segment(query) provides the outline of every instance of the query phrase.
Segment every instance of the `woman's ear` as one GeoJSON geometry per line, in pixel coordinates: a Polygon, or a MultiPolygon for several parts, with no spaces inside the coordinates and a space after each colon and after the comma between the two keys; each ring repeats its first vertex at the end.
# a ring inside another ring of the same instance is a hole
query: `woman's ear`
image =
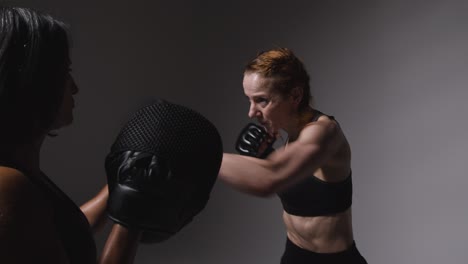
{"type": "Polygon", "coordinates": [[[299,87],[294,87],[291,91],[291,96],[293,100],[294,104],[298,105],[301,101],[303,96],[303,90],[299,87]]]}

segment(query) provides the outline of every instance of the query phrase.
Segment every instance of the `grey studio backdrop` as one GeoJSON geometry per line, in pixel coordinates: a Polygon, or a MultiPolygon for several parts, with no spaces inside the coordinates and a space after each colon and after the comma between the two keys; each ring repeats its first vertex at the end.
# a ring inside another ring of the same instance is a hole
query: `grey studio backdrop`
{"type": "MultiPolygon", "coordinates": [[[[11,4],[38,8],[51,13],[67,22],[73,36],[73,74],[81,89],[76,98],[75,121],[73,125],[60,131],[59,137],[47,140],[44,147],[42,164],[45,171],[78,204],[85,202],[105,184],[103,160],[120,127],[130,112],[150,97],[158,97],[190,107],[202,113],[219,128],[226,151],[234,152],[233,143],[240,129],[247,121],[248,104],[243,95],[241,85],[243,65],[259,51],[279,45],[291,48],[303,59],[312,77],[311,84],[316,107],[339,120],[352,146],[354,182],[353,223],[357,245],[370,264],[465,263],[468,258],[468,210],[466,205],[468,181],[466,176],[468,160],[467,120],[468,74],[468,1],[336,1],[160,1],[32,0],[6,2],[11,4]]],[[[189,226],[165,243],[139,246],[136,263],[218,264],[243,263],[278,263],[283,250],[286,235],[281,222],[281,206],[278,198],[256,198],[234,191],[221,182],[217,182],[207,207],[189,226]]],[[[108,227],[96,240],[100,251],[107,235],[108,227]]]]}

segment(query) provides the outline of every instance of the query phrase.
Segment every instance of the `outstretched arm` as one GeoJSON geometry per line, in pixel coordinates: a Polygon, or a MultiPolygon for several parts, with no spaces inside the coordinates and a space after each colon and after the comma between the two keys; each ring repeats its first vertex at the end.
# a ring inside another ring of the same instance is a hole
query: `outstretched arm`
{"type": "Polygon", "coordinates": [[[269,196],[286,188],[310,175],[317,169],[323,165],[337,150],[342,141],[343,137],[337,124],[332,120],[323,121],[317,122],[304,128],[300,134],[297,140],[290,144],[286,147],[274,152],[266,159],[261,159],[233,154],[223,154],[223,160],[219,174],[220,179],[239,190],[253,195],[262,197],[269,196]]]}

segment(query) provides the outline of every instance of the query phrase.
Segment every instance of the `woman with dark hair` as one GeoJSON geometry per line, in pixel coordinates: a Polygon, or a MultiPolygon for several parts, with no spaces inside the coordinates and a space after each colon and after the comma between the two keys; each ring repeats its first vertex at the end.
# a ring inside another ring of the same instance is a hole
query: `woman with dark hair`
{"type": "Polygon", "coordinates": [[[283,206],[283,218],[287,235],[286,248],[281,260],[283,264],[322,263],[345,264],[349,263],[362,264],[367,263],[357,250],[353,236],[351,214],[352,192],[351,165],[351,152],[350,147],[337,121],[333,117],[325,114],[310,106],[309,76],[303,64],[288,48],[278,48],[261,53],[245,67],[243,83],[244,92],[250,102],[249,117],[256,119],[262,126],[251,126],[244,129],[239,138],[237,148],[244,155],[224,154],[219,177],[238,190],[257,196],[263,197],[278,194],[283,206]],[[268,155],[272,145],[281,130],[286,132],[288,137],[286,145],[268,155]]]}
{"type": "MultiPolygon", "coordinates": [[[[72,123],[74,102],[73,96],[77,93],[78,89],[71,75],[68,38],[66,27],[63,23],[46,14],[39,13],[30,9],[3,7],[0,11],[0,121],[2,125],[0,132],[0,256],[2,263],[96,263],[97,256],[93,233],[100,230],[106,220],[105,212],[108,195],[107,185],[92,199],[79,208],[41,171],[40,164],[41,145],[48,135],[53,135],[53,131],[72,123]]],[[[132,232],[115,223],[99,263],[129,263],[133,261],[140,234],[140,232],[132,232]]]]}

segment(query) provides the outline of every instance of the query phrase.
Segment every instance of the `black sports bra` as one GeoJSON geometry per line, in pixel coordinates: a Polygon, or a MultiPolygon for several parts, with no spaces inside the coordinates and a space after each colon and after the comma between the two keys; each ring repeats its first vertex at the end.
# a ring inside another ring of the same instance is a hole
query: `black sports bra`
{"type": "MultiPolygon", "coordinates": [[[[309,177],[278,194],[283,206],[283,209],[290,214],[300,216],[318,216],[336,214],[344,211],[350,207],[352,203],[352,179],[351,174],[345,180],[338,182],[326,182],[314,176],[309,177]]],[[[317,121],[320,116],[325,115],[317,110],[311,122],[317,121]]],[[[333,115],[328,117],[334,119],[333,115]]]]}
{"type": "Polygon", "coordinates": [[[40,177],[30,177],[28,173],[15,166],[10,163],[0,161],[0,166],[5,166],[14,168],[22,171],[41,192],[43,192],[47,199],[51,202],[53,210],[53,217],[54,225],[64,247],[68,257],[68,259],[72,264],[79,263],[96,263],[97,259],[96,246],[89,224],[85,216],[77,205],[44,174],[40,175],[40,177]]]}

